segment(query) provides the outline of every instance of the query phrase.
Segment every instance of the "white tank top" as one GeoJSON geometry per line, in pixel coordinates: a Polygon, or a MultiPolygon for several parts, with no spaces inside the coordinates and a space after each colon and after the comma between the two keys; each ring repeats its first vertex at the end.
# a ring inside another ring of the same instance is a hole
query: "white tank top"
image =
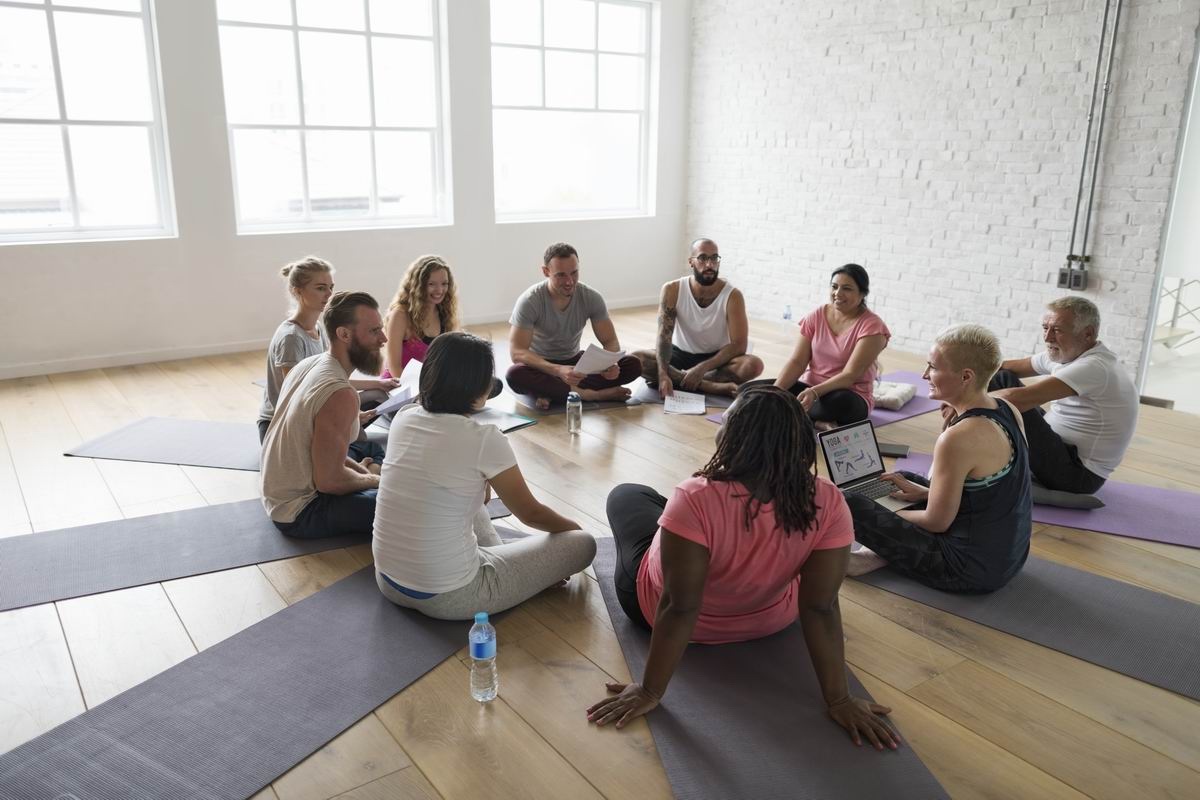
{"type": "Polygon", "coordinates": [[[714,354],[731,341],[726,316],[726,307],[733,287],[727,282],[718,296],[706,308],[701,308],[692,294],[689,283],[691,276],[685,276],[678,281],[678,297],[676,305],[677,319],[672,340],[673,345],[683,351],[695,354],[714,354]]]}

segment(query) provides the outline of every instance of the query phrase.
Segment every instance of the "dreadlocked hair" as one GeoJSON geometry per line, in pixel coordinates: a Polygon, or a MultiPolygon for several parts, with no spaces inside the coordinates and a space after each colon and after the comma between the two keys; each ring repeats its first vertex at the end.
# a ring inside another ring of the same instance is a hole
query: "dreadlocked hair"
{"type": "Polygon", "coordinates": [[[773,503],[775,517],[786,536],[797,530],[804,538],[816,517],[816,445],[813,425],[797,398],[780,388],[770,385],[755,385],[745,389],[728,412],[716,451],[708,463],[694,475],[714,481],[734,481],[742,483],[749,490],[743,514],[747,531],[764,504],[773,503]]]}

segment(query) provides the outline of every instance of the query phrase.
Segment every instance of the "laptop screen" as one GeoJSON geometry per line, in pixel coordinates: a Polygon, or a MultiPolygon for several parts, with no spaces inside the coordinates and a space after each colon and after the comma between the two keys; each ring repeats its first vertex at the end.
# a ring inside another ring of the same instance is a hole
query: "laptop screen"
{"type": "Polygon", "coordinates": [[[840,488],[865,478],[874,477],[884,472],[883,462],[877,444],[872,423],[868,420],[820,433],[819,438],[830,479],[840,488]]]}

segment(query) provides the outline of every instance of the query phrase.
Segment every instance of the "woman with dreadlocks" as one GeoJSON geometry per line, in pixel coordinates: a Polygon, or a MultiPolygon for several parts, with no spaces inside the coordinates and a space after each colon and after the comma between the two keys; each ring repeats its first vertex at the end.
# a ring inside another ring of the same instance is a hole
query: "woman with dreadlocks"
{"type": "Polygon", "coordinates": [[[678,485],[669,501],[647,486],[623,484],[608,496],[607,511],[618,554],[613,579],[621,606],[634,623],[653,631],[642,683],[607,685],[612,695],[588,708],[589,720],[619,727],[657,707],[689,642],[716,644],[749,640],[775,634],[799,619],[830,716],[860,745],[864,738],[878,749],[898,747],[899,738],[882,717],[891,710],[848,693],[838,595],[853,539],[853,524],[846,502],[833,484],[815,474],[815,437],[811,421],[794,395],[776,386],[758,385],[744,390],[729,409],[712,459],[696,474],[678,485]]]}

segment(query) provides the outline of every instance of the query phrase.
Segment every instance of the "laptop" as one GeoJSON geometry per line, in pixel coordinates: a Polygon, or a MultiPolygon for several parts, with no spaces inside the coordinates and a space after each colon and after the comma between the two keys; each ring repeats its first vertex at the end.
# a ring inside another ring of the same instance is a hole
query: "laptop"
{"type": "Polygon", "coordinates": [[[830,478],[835,485],[847,495],[854,494],[865,496],[893,512],[914,505],[888,496],[897,489],[891,482],[879,479],[885,471],[883,460],[871,420],[866,420],[831,430],[818,433],[818,437],[830,478]]]}

